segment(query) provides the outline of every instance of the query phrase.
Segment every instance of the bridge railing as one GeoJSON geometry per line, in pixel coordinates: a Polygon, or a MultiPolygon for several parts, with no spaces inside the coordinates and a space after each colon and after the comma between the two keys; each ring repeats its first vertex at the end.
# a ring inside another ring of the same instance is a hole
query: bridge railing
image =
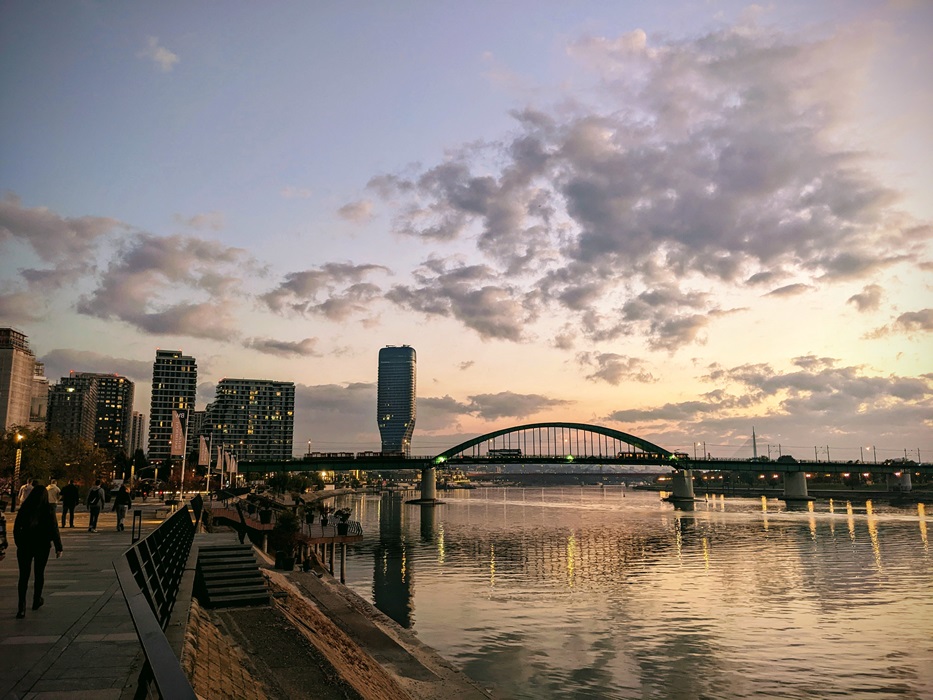
{"type": "Polygon", "coordinates": [[[139,677],[136,697],[148,697],[150,682],[154,682],[159,697],[171,699],[193,700],[197,697],[182,669],[177,655],[165,633],[181,587],[198,522],[203,508],[201,496],[192,500],[190,511],[188,505],[183,506],[143,539],[133,545],[113,564],[129,611],[146,659],[139,677]]]}

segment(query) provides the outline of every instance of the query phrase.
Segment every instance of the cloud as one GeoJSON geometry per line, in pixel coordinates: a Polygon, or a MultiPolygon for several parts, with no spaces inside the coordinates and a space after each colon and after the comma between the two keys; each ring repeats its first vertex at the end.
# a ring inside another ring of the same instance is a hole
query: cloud
{"type": "Polygon", "coordinates": [[[177,223],[191,229],[218,231],[223,229],[225,224],[225,218],[222,212],[214,211],[198,214],[188,217],[184,217],[176,213],[174,219],[177,223]]]}
{"type": "Polygon", "coordinates": [[[627,408],[610,413],[606,418],[654,434],[665,433],[672,444],[689,444],[699,435],[750,434],[752,425],[757,425],[761,443],[767,434],[792,433],[815,444],[827,444],[830,439],[862,445],[869,435],[873,441],[885,436],[905,440],[905,432],[918,439],[933,426],[933,375],[918,378],[873,375],[860,366],[840,366],[837,359],[809,355],[794,359],[790,370],[779,370],[767,363],[742,365],[730,368],[711,366],[704,380],[715,385],[715,389],[694,399],[655,407],[627,408]]]}
{"type": "Polygon", "coordinates": [[[901,313],[891,324],[880,327],[866,334],[865,339],[879,339],[892,334],[898,333],[909,334],[929,332],[933,331],[933,309],[925,309],[918,311],[901,313]]]}
{"type": "Polygon", "coordinates": [[[238,293],[240,275],[252,262],[243,250],[196,238],[180,236],[159,237],[148,234],[140,234],[124,241],[102,276],[96,289],[79,299],[76,309],[81,313],[99,318],[123,321],[147,333],[159,335],[183,335],[221,340],[228,340],[237,336],[234,300],[238,293]],[[186,301],[177,301],[182,294],[186,301]],[[200,296],[202,300],[191,299],[200,296]]]}
{"type": "Polygon", "coordinates": [[[158,37],[148,37],[146,47],[137,53],[138,57],[151,60],[163,72],[167,73],[172,71],[174,67],[180,60],[176,54],[164,47],[159,45],[158,37]]]}
{"type": "MultiPolygon", "coordinates": [[[[699,280],[722,286],[771,285],[785,276],[802,274],[829,282],[866,278],[896,261],[924,257],[923,226],[899,209],[900,196],[873,175],[873,157],[835,136],[846,130],[861,77],[870,64],[872,43],[865,28],[828,36],[757,27],[753,20],[684,39],[655,38],[639,30],[616,37],[588,37],[570,45],[569,54],[592,69],[597,87],[591,105],[578,98],[552,109],[532,107],[512,113],[517,127],[500,142],[469,143],[448,152],[443,161],[403,174],[383,174],[370,179],[368,189],[398,207],[393,231],[434,244],[474,241],[485,262],[467,267],[484,273],[452,281],[450,268],[423,275],[424,284],[394,287],[391,298],[406,308],[452,317],[486,337],[520,341],[526,337],[517,323],[493,323],[475,313],[469,299],[482,298],[526,323],[549,307],[573,318],[589,341],[611,340],[631,331],[642,333],[651,348],[673,349],[704,340],[703,328],[720,313],[714,295],[691,292],[699,280]],[[651,305],[638,297],[662,284],[671,300],[651,305]],[[621,322],[617,299],[623,296],[621,322]]],[[[787,297],[812,288],[799,283],[772,290],[772,296],[787,297]]]]}
{"type": "Polygon", "coordinates": [[[859,312],[877,311],[883,296],[883,290],[878,284],[872,284],[864,287],[861,293],[856,294],[850,297],[847,302],[855,305],[859,312]]]}
{"type": "Polygon", "coordinates": [[[365,223],[369,221],[373,218],[373,203],[367,200],[359,200],[361,201],[351,202],[339,208],[337,213],[343,219],[357,223],[365,223]]]}
{"type": "Polygon", "coordinates": [[[97,243],[103,237],[114,232],[127,229],[126,225],[112,218],[88,216],[70,218],[61,216],[44,207],[24,208],[19,198],[7,193],[0,201],[0,245],[14,239],[26,243],[43,262],[73,264],[90,261],[97,243]]]}
{"type": "Polygon", "coordinates": [[[796,283],[773,289],[764,296],[787,297],[796,296],[804,293],[813,290],[813,287],[809,285],[801,283],[796,283]]]}
{"type": "Polygon", "coordinates": [[[386,299],[403,308],[429,315],[454,318],[486,339],[500,339],[516,341],[521,340],[524,324],[534,321],[535,313],[531,306],[523,304],[511,286],[491,283],[497,276],[494,269],[483,265],[448,265],[446,261],[431,258],[412,274],[418,284],[393,286],[385,295],[386,299]]]}
{"type": "Polygon", "coordinates": [[[463,371],[467,370],[471,368],[475,365],[475,361],[470,360],[470,361],[461,362],[459,366],[460,370],[463,371]]]}
{"type": "Polygon", "coordinates": [[[297,357],[322,356],[316,349],[318,338],[306,338],[300,341],[286,341],[278,339],[253,337],[246,339],[243,343],[244,347],[250,348],[263,353],[284,357],[297,357]]]}
{"type": "Polygon", "coordinates": [[[604,381],[613,385],[618,385],[624,380],[649,383],[657,380],[643,368],[644,364],[642,360],[613,353],[587,352],[582,352],[577,355],[577,361],[581,366],[593,368],[592,372],[585,377],[592,381],[604,381]]]}
{"type": "Polygon", "coordinates": [[[379,286],[365,281],[370,275],[378,272],[389,273],[388,268],[377,264],[327,263],[319,267],[287,274],[284,279],[276,288],[259,298],[271,311],[321,315],[333,320],[343,320],[354,314],[365,312],[370,303],[380,298],[383,292],[379,286]]]}
{"type": "Polygon", "coordinates": [[[311,449],[315,451],[355,451],[369,449],[381,449],[376,418],[376,383],[351,383],[314,385],[296,384],[295,409],[295,442],[299,445],[311,440],[311,449]],[[358,426],[355,432],[347,426],[358,426]]]}
{"type": "Polygon", "coordinates": [[[8,324],[12,325],[41,320],[46,310],[44,300],[35,294],[21,291],[14,291],[7,293],[0,292],[0,324],[8,324]]]}
{"type": "Polygon", "coordinates": [[[502,418],[525,418],[551,407],[570,405],[572,401],[549,398],[539,394],[518,394],[511,392],[500,392],[495,394],[481,394],[470,396],[469,412],[487,421],[496,420],[502,418]]]}
{"type": "MultiPolygon", "coordinates": [[[[149,383],[152,377],[153,362],[134,360],[106,355],[97,352],[62,348],[53,350],[38,358],[45,366],[45,374],[52,382],[57,381],[61,377],[67,377],[71,371],[113,374],[122,375],[137,383],[149,383]]],[[[143,410],[139,406],[136,410],[143,410]]]]}
{"type": "Polygon", "coordinates": [[[896,329],[906,332],[913,332],[917,331],[924,332],[929,332],[933,331],[933,309],[929,308],[914,312],[906,312],[898,316],[894,324],[896,329]]]}

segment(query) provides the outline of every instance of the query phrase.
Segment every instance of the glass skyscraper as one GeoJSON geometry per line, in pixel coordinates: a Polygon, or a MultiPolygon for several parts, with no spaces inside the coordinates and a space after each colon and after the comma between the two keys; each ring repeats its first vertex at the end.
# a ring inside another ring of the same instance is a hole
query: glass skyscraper
{"type": "Polygon", "coordinates": [[[410,445],[416,418],[416,354],[414,349],[406,345],[383,347],[379,352],[377,403],[377,418],[381,436],[383,453],[410,455],[410,445]]]}

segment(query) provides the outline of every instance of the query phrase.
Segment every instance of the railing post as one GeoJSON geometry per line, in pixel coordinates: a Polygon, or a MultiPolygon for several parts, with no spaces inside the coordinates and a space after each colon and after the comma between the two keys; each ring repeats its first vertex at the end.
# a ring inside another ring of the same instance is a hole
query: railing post
{"type": "Polygon", "coordinates": [[[142,512],[139,508],[133,511],[133,520],[131,528],[131,543],[134,544],[141,539],[142,521],[142,512]]]}

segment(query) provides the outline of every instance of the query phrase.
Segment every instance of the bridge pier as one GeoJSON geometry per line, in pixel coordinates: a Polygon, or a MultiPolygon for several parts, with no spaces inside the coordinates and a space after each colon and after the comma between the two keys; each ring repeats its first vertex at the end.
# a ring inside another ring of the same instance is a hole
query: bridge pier
{"type": "Polygon", "coordinates": [[[887,474],[887,491],[899,491],[903,493],[909,493],[912,489],[911,475],[909,469],[904,468],[899,477],[896,473],[891,473],[887,474]]]}
{"type": "Polygon", "coordinates": [[[433,505],[443,503],[437,499],[436,469],[434,465],[422,468],[421,475],[421,494],[420,498],[408,501],[408,503],[427,505],[433,505]]]}
{"type": "Polygon", "coordinates": [[[694,488],[692,471],[688,469],[674,471],[672,478],[673,487],[671,495],[665,499],[673,504],[677,507],[686,508],[692,510],[694,501],[696,501],[694,488]]]}
{"type": "Polygon", "coordinates": [[[786,472],[784,475],[784,490],[783,499],[786,502],[801,501],[811,501],[816,499],[808,495],[806,479],[806,473],[801,470],[796,472],[786,472]]]}

